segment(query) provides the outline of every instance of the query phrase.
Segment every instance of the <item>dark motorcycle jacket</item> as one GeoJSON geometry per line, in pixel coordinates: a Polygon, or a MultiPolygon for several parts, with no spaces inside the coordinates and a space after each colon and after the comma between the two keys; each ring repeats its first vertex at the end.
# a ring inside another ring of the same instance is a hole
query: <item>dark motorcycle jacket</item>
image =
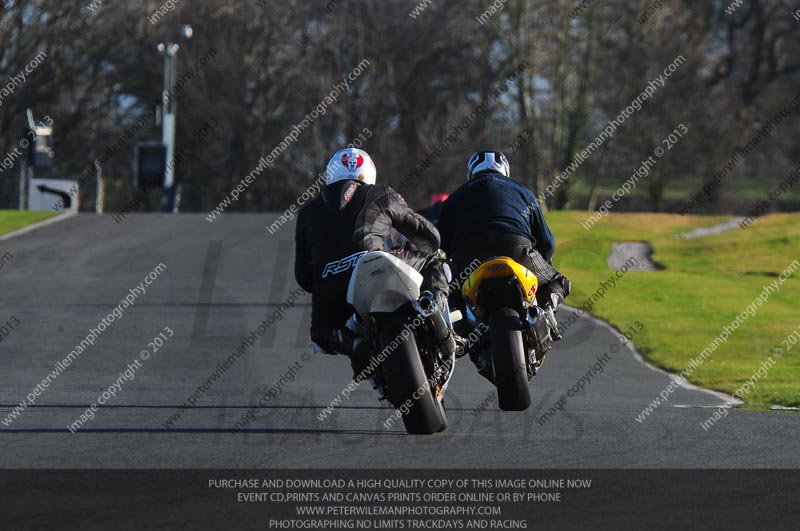
{"type": "Polygon", "coordinates": [[[325,326],[342,326],[354,309],[346,302],[346,294],[353,268],[362,254],[372,250],[385,250],[385,244],[393,228],[406,237],[417,250],[423,253],[435,253],[440,245],[439,233],[434,225],[410,209],[402,197],[388,186],[378,184],[372,185],[352,180],[344,180],[326,186],[317,197],[302,207],[298,215],[295,238],[296,249],[295,264],[295,278],[302,289],[313,294],[312,311],[312,329],[325,326]]]}
{"type": "Polygon", "coordinates": [[[442,248],[450,255],[479,235],[489,231],[499,233],[515,234],[530,240],[531,244],[549,263],[555,250],[555,240],[545,220],[538,202],[533,193],[522,185],[511,179],[497,173],[488,172],[476,176],[461,186],[444,202],[437,225],[442,239],[442,248]]]}

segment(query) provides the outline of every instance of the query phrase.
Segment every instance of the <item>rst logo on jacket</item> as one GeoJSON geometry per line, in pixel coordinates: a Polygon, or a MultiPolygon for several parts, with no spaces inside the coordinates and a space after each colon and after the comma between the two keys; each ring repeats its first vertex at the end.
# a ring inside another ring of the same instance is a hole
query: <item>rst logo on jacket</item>
{"type": "Polygon", "coordinates": [[[322,274],[322,278],[326,278],[329,274],[334,275],[351,269],[362,255],[366,254],[367,251],[360,251],[344,258],[327,263],[322,274]]]}

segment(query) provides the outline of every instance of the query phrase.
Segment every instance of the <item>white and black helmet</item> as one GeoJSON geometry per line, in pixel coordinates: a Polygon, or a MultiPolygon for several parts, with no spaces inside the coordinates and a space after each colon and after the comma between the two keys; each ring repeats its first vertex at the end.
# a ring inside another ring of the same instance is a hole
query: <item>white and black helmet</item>
{"type": "Polygon", "coordinates": [[[470,158],[467,165],[468,169],[467,179],[470,180],[477,174],[488,171],[499,173],[506,177],[510,177],[510,167],[507,158],[502,152],[496,151],[476,151],[470,158]]]}

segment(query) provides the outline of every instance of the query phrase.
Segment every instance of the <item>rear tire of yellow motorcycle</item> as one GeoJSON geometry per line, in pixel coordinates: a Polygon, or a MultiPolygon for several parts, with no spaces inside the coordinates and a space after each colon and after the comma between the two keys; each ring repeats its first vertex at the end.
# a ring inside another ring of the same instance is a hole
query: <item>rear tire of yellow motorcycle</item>
{"type": "Polygon", "coordinates": [[[528,382],[520,318],[518,312],[510,308],[499,308],[491,313],[489,318],[491,356],[500,409],[506,411],[523,411],[529,408],[531,403],[531,397],[528,382]]]}
{"type": "MultiPolygon", "coordinates": [[[[447,428],[447,421],[442,404],[434,397],[427,380],[413,334],[399,343],[383,363],[383,369],[387,383],[387,393],[390,401],[397,409],[403,404],[411,404],[407,413],[401,416],[407,433],[424,435],[437,433],[447,428]],[[418,396],[415,400],[415,392],[418,396]]],[[[380,331],[380,342],[382,351],[400,338],[405,330],[401,322],[389,320],[380,331]]]]}

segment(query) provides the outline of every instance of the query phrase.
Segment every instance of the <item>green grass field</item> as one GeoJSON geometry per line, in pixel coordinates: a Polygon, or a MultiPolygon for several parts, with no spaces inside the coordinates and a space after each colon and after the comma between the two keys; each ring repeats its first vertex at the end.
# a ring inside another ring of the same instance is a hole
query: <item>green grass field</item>
{"type": "MultiPolygon", "coordinates": [[[[654,249],[653,260],[664,268],[655,272],[630,271],[592,308],[592,313],[608,321],[621,330],[627,330],[638,319],[646,328],[633,339],[638,349],[650,362],[678,374],[732,322],[748,305],[796,259],[800,261],[800,214],[777,214],[758,219],[750,227],[692,240],[674,238],[675,234],[725,221],[727,217],[682,216],[670,214],[611,214],[587,231],[580,225],[588,217],[585,212],[551,212],[546,216],[559,243],[553,263],[573,281],[574,290],[567,303],[578,307],[599,288],[600,282],[614,275],[605,262],[613,241],[632,240],[649,242],[654,249]]],[[[787,281],[712,354],[690,375],[689,380],[704,387],[731,393],[750,378],[776,347],[787,351],[744,399],[748,405],[771,405],[800,406],[800,345],[787,349],[781,344],[800,324],[800,272],[799,268],[787,281]]]]}
{"type": "Polygon", "coordinates": [[[52,212],[40,211],[0,210],[0,235],[8,233],[26,226],[33,223],[49,218],[56,214],[52,212]]]}

